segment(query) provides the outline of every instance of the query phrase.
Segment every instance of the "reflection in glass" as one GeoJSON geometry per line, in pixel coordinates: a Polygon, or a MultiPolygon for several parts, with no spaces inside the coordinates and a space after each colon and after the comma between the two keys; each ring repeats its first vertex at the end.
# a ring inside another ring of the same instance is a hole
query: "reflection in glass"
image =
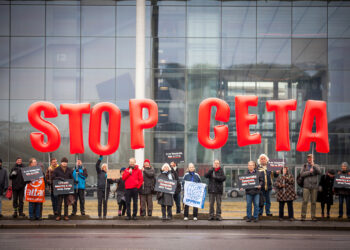
{"type": "Polygon", "coordinates": [[[291,0],[257,0],[257,5],[260,6],[291,6],[292,2],[291,0]]]}
{"type": "Polygon", "coordinates": [[[11,35],[20,36],[41,36],[45,35],[45,5],[11,5],[11,35]]]}
{"type": "Polygon", "coordinates": [[[186,40],[188,41],[187,48],[187,67],[192,68],[218,68],[220,64],[220,39],[212,38],[190,38],[186,40]]]}
{"type": "Polygon", "coordinates": [[[154,49],[154,57],[158,56],[158,60],[156,61],[157,57],[153,59],[154,63],[158,63],[153,67],[158,68],[185,68],[185,38],[159,38],[159,39],[155,39],[154,44],[155,48],[154,49]]]}
{"type": "Polygon", "coordinates": [[[294,7],[292,11],[293,11],[293,15],[292,19],[293,25],[292,31],[293,33],[293,37],[313,38],[321,38],[327,36],[327,8],[319,7],[294,7]]]}
{"type": "Polygon", "coordinates": [[[319,69],[327,67],[327,39],[293,39],[292,44],[292,52],[293,50],[292,60],[293,66],[299,69],[319,69]]]}
{"type": "Polygon", "coordinates": [[[184,147],[184,134],[182,133],[155,133],[154,136],[154,151],[155,149],[154,156],[154,161],[157,162],[166,162],[165,155],[165,150],[182,149],[183,151],[184,147]]]}
{"type": "MultiPolygon", "coordinates": [[[[135,49],[136,43],[135,38],[117,38],[117,52],[116,50],[117,58],[116,56],[117,64],[117,68],[135,68],[135,49]]],[[[150,59],[150,42],[151,42],[149,38],[146,38],[145,58],[146,62],[146,68],[150,68],[151,64],[150,59]]]]}
{"type": "Polygon", "coordinates": [[[161,69],[155,71],[154,75],[154,79],[155,99],[158,100],[185,100],[185,75],[184,70],[172,69],[161,69]]]}
{"type": "Polygon", "coordinates": [[[328,61],[329,67],[330,69],[345,70],[349,70],[350,68],[350,46],[349,39],[328,39],[328,61]]]}
{"type": "Polygon", "coordinates": [[[257,62],[259,67],[290,67],[291,59],[291,39],[270,39],[264,38],[266,39],[258,39],[257,44],[257,62]]]}
{"type": "Polygon", "coordinates": [[[0,5],[0,24],[1,22],[0,29],[0,35],[3,36],[8,36],[10,33],[10,25],[9,14],[10,10],[9,5],[0,5]]]}
{"type": "Polygon", "coordinates": [[[257,36],[260,37],[290,37],[291,33],[291,8],[287,7],[264,7],[257,9],[257,31],[258,29],[257,36]]]}
{"type": "Polygon", "coordinates": [[[80,69],[46,69],[46,98],[50,100],[50,99],[57,100],[79,100],[80,88],[80,69]]]}
{"type": "Polygon", "coordinates": [[[184,131],[184,127],[185,117],[184,118],[185,111],[185,107],[184,103],[176,101],[168,102],[161,102],[157,101],[158,107],[158,122],[156,126],[156,130],[159,131],[184,131]]]}
{"type": "Polygon", "coordinates": [[[82,36],[115,36],[115,8],[110,6],[81,6],[81,20],[82,36]]]}
{"type": "Polygon", "coordinates": [[[115,38],[106,38],[86,37],[81,38],[82,46],[82,68],[115,68],[115,38]]]}
{"type": "Polygon", "coordinates": [[[46,11],[46,36],[80,36],[80,6],[47,6],[46,11]]]}
{"type": "Polygon", "coordinates": [[[187,7],[187,37],[219,37],[220,33],[221,13],[220,8],[216,7],[187,7]]]}
{"type": "Polygon", "coordinates": [[[71,37],[46,37],[46,66],[52,68],[52,67],[57,68],[80,68],[80,37],[75,38],[71,37]]]}
{"type": "Polygon", "coordinates": [[[45,73],[44,69],[11,69],[10,96],[11,99],[44,99],[44,83],[45,73]]]}
{"type": "Polygon", "coordinates": [[[341,8],[337,7],[329,7],[328,10],[328,37],[333,38],[350,38],[350,8],[344,7],[341,8]]]}
{"type": "MultiPolygon", "coordinates": [[[[116,15],[116,35],[122,37],[135,37],[136,35],[136,7],[134,6],[118,6],[116,10],[117,14],[116,15]]],[[[150,29],[151,21],[151,15],[152,7],[150,6],[146,6],[146,11],[145,9],[146,15],[146,37],[150,36],[151,32],[150,33],[151,27],[150,29]]]]}
{"type": "Polygon", "coordinates": [[[115,69],[84,69],[81,73],[81,80],[82,100],[114,100],[116,91],[115,90],[115,69]]]}
{"type": "Polygon", "coordinates": [[[0,67],[9,67],[9,37],[0,37],[0,67]]]}
{"type": "Polygon", "coordinates": [[[44,53],[44,48],[45,46],[43,37],[11,37],[11,67],[44,67],[44,60],[45,62],[44,53]]]}
{"type": "Polygon", "coordinates": [[[222,9],[222,37],[256,37],[256,8],[252,7],[226,7],[222,9]]]}
{"type": "MultiPolygon", "coordinates": [[[[186,7],[178,6],[179,7],[169,6],[161,6],[159,7],[158,16],[158,36],[161,37],[185,37],[186,31],[186,7]]],[[[154,16],[157,13],[153,13],[154,16]]]]}
{"type": "MultiPolygon", "coordinates": [[[[135,98],[135,69],[117,69],[116,72],[116,81],[117,85],[116,87],[116,91],[117,101],[121,100],[123,105],[125,104],[127,105],[124,109],[128,110],[128,100],[134,98],[135,98]],[[127,100],[127,102],[123,102],[123,100],[127,100]]],[[[154,99],[153,94],[151,94],[150,78],[151,76],[150,70],[146,69],[145,72],[145,97],[154,99]]]]}
{"type": "Polygon", "coordinates": [[[0,99],[9,99],[9,69],[0,69],[0,99]]]}
{"type": "Polygon", "coordinates": [[[244,39],[226,38],[222,38],[222,63],[221,68],[250,68],[256,66],[256,39],[244,39]]]}

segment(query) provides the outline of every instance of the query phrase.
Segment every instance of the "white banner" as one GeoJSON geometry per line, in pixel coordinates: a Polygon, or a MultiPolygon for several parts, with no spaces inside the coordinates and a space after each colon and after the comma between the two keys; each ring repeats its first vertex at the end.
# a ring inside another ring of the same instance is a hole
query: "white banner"
{"type": "Polygon", "coordinates": [[[203,209],[204,207],[205,198],[206,194],[206,184],[202,183],[198,183],[187,181],[185,181],[184,190],[184,194],[183,203],[186,205],[203,209]]]}

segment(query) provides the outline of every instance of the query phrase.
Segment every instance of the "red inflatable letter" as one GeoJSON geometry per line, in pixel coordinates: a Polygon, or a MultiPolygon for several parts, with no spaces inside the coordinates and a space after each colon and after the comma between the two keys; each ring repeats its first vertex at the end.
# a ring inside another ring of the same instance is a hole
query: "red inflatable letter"
{"type": "Polygon", "coordinates": [[[43,110],[45,118],[52,118],[57,117],[58,113],[56,108],[54,104],[49,102],[41,101],[40,102],[36,102],[32,104],[29,108],[28,113],[28,119],[31,125],[35,128],[43,132],[44,133],[36,132],[31,133],[30,136],[31,143],[34,149],[41,152],[52,152],[58,149],[60,145],[61,140],[60,133],[57,127],[52,123],[45,120],[41,117],[41,113],[43,110]],[[47,136],[47,143],[44,142],[44,137],[43,133],[46,134],[47,136]]]}
{"type": "Polygon", "coordinates": [[[202,146],[211,149],[216,149],[224,146],[228,138],[228,125],[219,125],[214,127],[215,138],[213,139],[210,138],[210,127],[211,109],[214,105],[217,109],[215,116],[215,120],[223,122],[228,122],[230,114],[230,108],[228,104],[224,101],[220,99],[216,98],[209,98],[202,101],[199,107],[198,120],[198,140],[202,146]]]}
{"type": "Polygon", "coordinates": [[[299,135],[299,137],[296,149],[298,151],[309,151],[311,142],[316,142],[316,151],[320,153],[328,153],[329,151],[328,129],[327,112],[327,106],[325,101],[318,101],[310,100],[306,102],[306,103],[299,135]],[[314,117],[316,121],[316,133],[313,133],[312,130],[314,117]]]}
{"type": "Polygon", "coordinates": [[[80,104],[61,104],[60,106],[60,110],[61,114],[68,114],[69,118],[70,141],[70,153],[73,154],[80,154],[84,153],[83,135],[82,122],[82,116],[85,112],[85,114],[89,114],[90,112],[90,104],[88,103],[82,103],[80,104]]]}
{"type": "Polygon", "coordinates": [[[237,137],[238,145],[241,147],[252,144],[261,144],[261,135],[258,133],[250,134],[249,125],[253,124],[257,124],[257,115],[248,114],[248,106],[257,106],[258,102],[258,96],[236,96],[235,99],[236,124],[237,137]]]}
{"type": "Polygon", "coordinates": [[[157,125],[158,119],[158,108],[157,104],[153,100],[147,99],[130,99],[129,102],[130,121],[131,137],[131,148],[134,149],[144,148],[144,142],[143,129],[148,129],[153,127],[157,125]],[[148,109],[149,116],[147,120],[143,120],[142,116],[142,112],[143,108],[148,109]]]}
{"type": "Polygon", "coordinates": [[[102,155],[109,155],[114,153],[119,147],[120,135],[121,117],[121,113],[119,109],[115,104],[106,102],[102,102],[97,104],[91,109],[89,135],[89,144],[90,148],[95,154],[102,155]],[[102,113],[107,111],[109,115],[108,124],[108,142],[106,146],[102,146],[100,141],[101,137],[101,127],[102,113]]]}
{"type": "Polygon", "coordinates": [[[288,111],[291,110],[296,110],[296,106],[297,104],[296,100],[277,100],[271,101],[271,100],[266,102],[266,107],[268,112],[272,112],[273,111],[275,112],[276,130],[276,151],[290,151],[289,126],[289,120],[288,111]]]}

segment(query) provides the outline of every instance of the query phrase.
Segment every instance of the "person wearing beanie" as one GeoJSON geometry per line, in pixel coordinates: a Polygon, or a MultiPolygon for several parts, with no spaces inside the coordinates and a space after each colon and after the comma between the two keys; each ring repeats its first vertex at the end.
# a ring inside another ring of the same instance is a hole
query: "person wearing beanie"
{"type": "Polygon", "coordinates": [[[0,161],[0,218],[3,217],[2,214],[2,196],[4,192],[8,189],[8,174],[6,168],[3,167],[2,163],[3,163],[1,158],[0,161]]]}
{"type": "Polygon", "coordinates": [[[125,188],[125,183],[122,178],[122,176],[126,168],[124,168],[124,167],[120,169],[120,178],[116,180],[117,185],[117,189],[116,191],[117,195],[118,211],[118,216],[124,216],[126,211],[126,207],[125,188]]]}
{"type": "Polygon", "coordinates": [[[25,183],[22,174],[22,170],[25,166],[22,162],[22,158],[17,156],[15,166],[11,169],[10,173],[10,177],[9,177],[12,183],[13,197],[13,207],[14,209],[13,218],[17,218],[18,215],[24,217],[26,216],[23,212],[23,206],[25,183]]]}
{"type": "Polygon", "coordinates": [[[331,169],[324,175],[322,175],[319,184],[317,196],[317,202],[321,202],[321,210],[322,218],[326,217],[325,216],[324,209],[325,211],[325,205],[327,205],[327,219],[331,218],[330,217],[330,211],[331,207],[333,204],[333,199],[334,191],[333,187],[335,174],[335,170],[331,169]]]}
{"type": "Polygon", "coordinates": [[[155,184],[155,172],[154,168],[150,165],[150,159],[145,159],[142,171],[143,179],[144,180],[142,185],[139,191],[140,194],[141,212],[140,216],[145,216],[147,211],[148,216],[152,216],[153,204],[152,198],[152,194],[154,190],[155,184]]]}

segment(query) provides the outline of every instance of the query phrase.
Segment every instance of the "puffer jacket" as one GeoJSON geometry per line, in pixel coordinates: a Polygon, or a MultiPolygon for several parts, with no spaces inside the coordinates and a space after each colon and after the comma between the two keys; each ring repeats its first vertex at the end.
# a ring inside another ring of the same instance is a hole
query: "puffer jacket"
{"type": "Polygon", "coordinates": [[[304,166],[302,169],[300,173],[300,176],[304,178],[304,183],[303,188],[312,189],[317,189],[318,187],[318,175],[322,174],[321,173],[319,165],[316,164],[315,163],[313,168],[314,170],[312,173],[310,172],[311,166],[307,164],[304,164],[304,166]]]}
{"type": "Polygon", "coordinates": [[[209,178],[208,193],[220,194],[223,194],[223,183],[226,179],[224,172],[221,167],[217,170],[216,170],[213,168],[212,168],[205,174],[205,178],[209,178]]]}
{"type": "Polygon", "coordinates": [[[150,194],[153,192],[155,184],[155,172],[154,168],[150,166],[149,168],[144,168],[142,172],[143,176],[143,183],[140,189],[140,191],[139,193],[143,195],[150,194]]]}
{"type": "Polygon", "coordinates": [[[295,186],[295,181],[293,175],[289,174],[284,175],[286,176],[281,175],[278,177],[274,185],[275,185],[276,189],[276,197],[277,201],[291,201],[296,199],[295,186]],[[282,186],[285,185],[285,187],[282,186]]]}
{"type": "Polygon", "coordinates": [[[12,189],[15,190],[20,190],[25,188],[25,183],[22,175],[22,171],[21,170],[26,166],[23,164],[20,165],[16,164],[15,165],[11,170],[10,173],[10,177],[9,177],[12,181],[12,189]]]}
{"type": "Polygon", "coordinates": [[[73,176],[75,181],[74,188],[77,189],[85,189],[86,183],[86,179],[88,176],[87,169],[82,166],[78,166],[78,168],[75,168],[73,171],[73,176]],[[79,173],[77,175],[77,171],[78,169],[79,173]]]}

